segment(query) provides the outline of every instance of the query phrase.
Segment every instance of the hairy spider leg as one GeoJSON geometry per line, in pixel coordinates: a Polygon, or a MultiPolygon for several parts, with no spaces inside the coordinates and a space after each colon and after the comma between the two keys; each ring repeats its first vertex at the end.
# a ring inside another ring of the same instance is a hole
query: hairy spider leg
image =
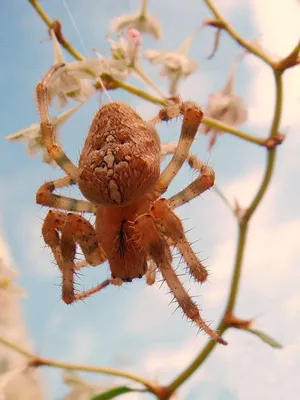
{"type": "Polygon", "coordinates": [[[180,138],[178,145],[170,162],[160,176],[154,190],[158,197],[166,191],[171,182],[177,174],[184,163],[203,117],[203,113],[200,107],[195,102],[187,101],[179,105],[171,106],[163,110],[159,113],[158,117],[154,118],[151,122],[155,124],[161,121],[166,121],[179,115],[179,114],[183,114],[183,120],[180,138]]]}
{"type": "Polygon", "coordinates": [[[171,208],[167,199],[162,198],[155,201],[152,206],[150,211],[152,216],[154,217],[158,224],[162,225],[164,235],[171,238],[174,243],[174,246],[178,248],[191,272],[192,275],[197,281],[202,282],[206,281],[208,274],[205,268],[192,249],[185,235],[183,226],[181,222],[179,217],[175,214],[171,208]]]}
{"type": "MultiPolygon", "coordinates": [[[[215,181],[215,174],[213,168],[211,167],[201,160],[195,155],[189,153],[186,158],[186,160],[191,168],[198,172],[200,175],[192,183],[176,194],[168,199],[171,208],[176,208],[188,202],[201,194],[212,187],[215,181]]],[[[163,151],[162,156],[170,154],[174,154],[179,143],[173,143],[169,144],[165,143],[162,145],[163,151]]]]}
{"type": "MultiPolygon", "coordinates": [[[[84,292],[74,293],[74,272],[79,269],[74,262],[76,251],[76,243],[80,246],[87,262],[91,265],[98,265],[102,263],[107,259],[103,249],[99,245],[94,227],[86,219],[79,215],[72,213],[66,213],[59,211],[49,210],[44,222],[42,229],[42,233],[45,243],[49,245],[54,255],[56,261],[62,273],[62,297],[65,303],[69,304],[77,300],[82,299],[103,288],[103,283],[92,289],[84,292]],[[62,232],[60,238],[58,232],[62,232]]],[[[111,283],[110,279],[104,286],[104,287],[111,283]]]]}
{"type": "Polygon", "coordinates": [[[49,101],[48,86],[51,81],[61,73],[61,69],[66,65],[63,64],[57,64],[52,67],[49,70],[43,78],[37,85],[36,90],[37,103],[41,119],[40,128],[45,147],[46,147],[49,155],[58,165],[61,169],[65,171],[74,181],[78,182],[78,169],[67,156],[60,145],[54,141],[55,136],[54,133],[55,128],[51,122],[49,111],[49,101]]]}
{"type": "Polygon", "coordinates": [[[136,219],[134,223],[135,227],[139,233],[141,241],[160,270],[162,275],[178,303],[185,315],[201,329],[207,333],[212,339],[222,344],[226,345],[228,343],[218,335],[219,334],[210,328],[201,317],[198,307],[191,299],[181,283],[172,267],[172,256],[168,244],[160,232],[153,217],[149,214],[143,214],[136,219]]]}
{"type": "Polygon", "coordinates": [[[96,208],[91,202],[84,200],[80,200],[64,196],[58,195],[53,193],[54,190],[66,187],[66,186],[73,185],[76,183],[70,176],[66,176],[53,181],[45,182],[38,190],[36,194],[36,203],[41,205],[69,211],[85,212],[92,213],[96,213],[96,208]]]}
{"type": "Polygon", "coordinates": [[[146,282],[148,285],[152,285],[155,283],[156,277],[156,272],[157,266],[153,260],[149,260],[148,263],[148,271],[147,269],[145,276],[146,274],[146,282]]]}

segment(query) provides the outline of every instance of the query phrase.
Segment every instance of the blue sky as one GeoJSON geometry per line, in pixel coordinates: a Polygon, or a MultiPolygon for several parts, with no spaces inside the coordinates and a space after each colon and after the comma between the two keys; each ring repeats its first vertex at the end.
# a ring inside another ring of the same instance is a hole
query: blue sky
{"type": "MultiPolygon", "coordinates": [[[[183,319],[179,310],[175,313],[165,286],[147,287],[144,281],[108,289],[82,303],[66,306],[60,299],[60,277],[49,250],[43,248],[40,231],[45,211],[35,204],[35,192],[44,181],[62,176],[60,171],[27,156],[23,144],[8,143],[4,139],[0,141],[0,201],[2,225],[14,262],[20,273],[20,284],[30,293],[22,305],[35,350],[43,355],[64,360],[126,368],[166,383],[187,365],[208,339],[183,319]]],[[[202,396],[209,400],[228,399],[283,399],[300,389],[296,379],[296,370],[299,365],[300,322],[299,271],[299,189],[295,184],[299,169],[299,121],[300,76],[299,70],[287,73],[282,130],[288,134],[288,140],[280,149],[272,186],[252,222],[237,310],[238,315],[247,318],[258,316],[257,326],[274,336],[286,346],[282,351],[271,349],[255,338],[240,332],[230,331],[225,334],[230,345],[217,350],[181,391],[183,398],[196,399],[202,396]]],[[[26,1],[13,0],[2,5],[0,19],[3,33],[0,38],[1,49],[0,82],[1,137],[27,127],[38,119],[34,98],[34,89],[37,82],[53,62],[53,50],[44,25],[26,1]]],[[[210,192],[180,210],[187,229],[193,228],[189,235],[191,241],[201,239],[193,246],[208,262],[211,272],[210,282],[200,288],[185,278],[185,284],[198,296],[205,318],[216,324],[224,306],[231,274],[236,240],[236,225],[230,213],[214,193],[210,192]]],[[[261,37],[262,44],[273,54],[284,55],[293,48],[299,36],[300,8],[295,0],[272,2],[268,0],[239,3],[235,0],[221,1],[217,3],[241,34],[250,39],[261,37]]],[[[265,162],[265,151],[228,135],[222,135],[211,153],[207,153],[207,138],[199,137],[193,148],[194,153],[214,166],[218,184],[233,202],[236,196],[244,206],[248,204],[260,182],[265,162]]],[[[105,37],[112,17],[136,10],[137,1],[88,1],[88,7],[80,0],[69,0],[69,6],[89,53],[84,52],[61,0],[41,2],[51,17],[61,19],[66,37],[87,56],[92,54],[91,49],[96,47],[102,53],[110,48],[105,37]]],[[[182,84],[181,94],[184,99],[192,99],[205,106],[209,93],[221,89],[226,79],[232,62],[239,49],[225,34],[222,40],[220,49],[213,60],[207,60],[213,41],[213,32],[207,29],[200,32],[192,46],[191,55],[199,64],[199,70],[182,84]]],[[[273,105],[273,90],[271,73],[260,63],[249,56],[238,68],[236,79],[237,94],[244,97],[249,107],[249,120],[244,129],[259,136],[266,136],[273,105]]],[[[173,1],[157,2],[150,0],[150,11],[159,17],[163,28],[163,40],[158,42],[146,37],[143,43],[143,49],[159,48],[174,49],[210,14],[199,1],[189,0],[174,5],[173,1]]],[[[95,96],[63,127],[63,145],[72,159],[76,161],[93,115],[99,106],[99,97],[95,96]]],[[[111,94],[114,100],[126,101],[147,119],[156,114],[158,108],[130,95],[116,91],[111,94]]],[[[65,390],[60,383],[60,372],[47,369],[43,374],[49,399],[60,399],[65,390]]],[[[106,265],[83,272],[80,282],[86,288],[106,278],[109,270],[106,265]]],[[[177,140],[180,128],[179,122],[158,127],[163,141],[177,140]]],[[[170,191],[174,193],[191,181],[193,174],[187,169],[180,173],[170,191]]],[[[146,66],[147,70],[163,90],[166,84],[158,75],[158,68],[146,66]]],[[[96,377],[105,383],[108,378],[96,377]]]]}

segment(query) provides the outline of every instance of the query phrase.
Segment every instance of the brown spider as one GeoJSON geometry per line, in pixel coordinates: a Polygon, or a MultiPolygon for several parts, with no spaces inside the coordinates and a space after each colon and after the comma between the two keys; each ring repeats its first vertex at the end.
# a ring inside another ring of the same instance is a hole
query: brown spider
{"type": "Polygon", "coordinates": [[[51,68],[36,88],[38,106],[41,119],[41,131],[45,145],[50,156],[68,176],[53,181],[47,182],[41,186],[36,195],[36,203],[58,209],[49,211],[43,223],[42,232],[46,244],[50,246],[62,274],[62,298],[66,304],[85,298],[111,284],[130,282],[135,278],[140,278],[147,273],[147,283],[153,283],[153,271],[158,268],[184,313],[213,339],[223,344],[227,344],[216,332],[209,327],[201,317],[198,308],[187,293],[172,267],[172,258],[170,246],[175,246],[181,253],[193,277],[200,282],[207,280],[207,271],[195,254],[185,236],[182,224],[173,209],[191,200],[202,193],[214,184],[214,171],[194,156],[188,153],[203,116],[202,110],[197,104],[190,101],[166,107],[159,112],[158,116],[149,122],[145,122],[134,110],[127,105],[119,102],[111,102],[101,107],[94,118],[79,159],[78,168],[68,158],[59,144],[55,142],[54,128],[51,122],[48,110],[48,84],[62,65],[57,65],[51,68]],[[154,125],[180,115],[184,115],[180,139],[169,165],[160,173],[161,144],[154,125]],[[75,293],[74,288],[74,275],[79,268],[88,265],[98,265],[108,260],[112,278],[89,290],[75,293]],[[186,160],[201,175],[180,192],[168,199],[161,197],[186,160]],[[57,189],[78,183],[80,191],[88,201],[74,199],[52,193],[57,189]],[[85,258],[85,262],[75,263],[76,245],[80,246],[85,258]],[[95,227],[79,213],[87,212],[95,214],[95,227]],[[74,211],[67,213],[59,210],[74,211]]]}

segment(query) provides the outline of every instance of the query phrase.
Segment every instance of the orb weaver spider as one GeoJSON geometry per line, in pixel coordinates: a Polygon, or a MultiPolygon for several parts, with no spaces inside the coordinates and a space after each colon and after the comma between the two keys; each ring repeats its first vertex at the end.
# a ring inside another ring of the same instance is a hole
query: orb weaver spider
{"type": "Polygon", "coordinates": [[[195,198],[214,184],[214,173],[211,167],[188,153],[203,116],[202,110],[196,103],[189,101],[164,107],[151,122],[146,122],[129,106],[120,102],[111,102],[101,107],[94,117],[80,157],[78,167],[74,165],[64,152],[61,146],[55,142],[55,134],[48,110],[48,85],[62,65],[54,65],[36,87],[37,100],[41,121],[40,126],[44,143],[49,155],[67,175],[62,178],[44,183],[36,193],[36,203],[55,209],[49,211],[42,226],[42,234],[45,242],[51,249],[62,276],[62,300],[68,304],[86,298],[111,284],[118,285],[146,275],[149,284],[153,283],[153,273],[155,268],[159,269],[163,277],[185,315],[214,340],[226,344],[220,336],[205,323],[201,316],[198,308],[186,291],[173,268],[170,246],[177,247],[196,281],[203,282],[207,279],[207,271],[195,254],[185,236],[183,225],[173,209],[195,198]],[[165,121],[183,114],[183,120],[180,138],[171,160],[165,169],[160,174],[161,143],[154,126],[159,122],[165,121]],[[74,276],[77,270],[86,265],[96,266],[107,260],[111,271],[111,278],[89,290],[81,292],[74,292],[74,276]],[[198,177],[182,191],[167,199],[161,198],[186,160],[199,173],[198,177]],[[53,193],[57,189],[77,184],[86,200],[77,200],[53,193]],[[86,261],[76,264],[75,260],[77,244],[81,249],[86,261]],[[95,216],[95,227],[80,214],[92,212],[95,216]]]}

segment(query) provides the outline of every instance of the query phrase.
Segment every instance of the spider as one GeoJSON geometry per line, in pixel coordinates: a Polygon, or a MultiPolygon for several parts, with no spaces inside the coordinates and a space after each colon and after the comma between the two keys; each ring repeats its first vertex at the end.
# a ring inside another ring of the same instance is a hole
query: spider
{"type": "Polygon", "coordinates": [[[42,234],[45,242],[51,249],[62,276],[62,300],[68,304],[84,299],[111,284],[118,285],[146,275],[148,284],[153,284],[155,268],[159,270],[185,315],[214,340],[223,344],[227,344],[217,333],[208,326],[202,318],[198,308],[186,291],[173,268],[170,247],[174,246],[178,249],[196,281],[203,282],[207,279],[207,271],[193,251],[185,235],[182,223],[173,210],[177,207],[193,199],[214,185],[214,174],[213,169],[188,152],[203,116],[202,110],[196,103],[189,101],[168,106],[161,110],[156,117],[149,122],[145,122],[130,106],[120,102],[111,102],[101,107],[95,115],[79,159],[78,167],[69,159],[59,144],[55,142],[55,132],[49,115],[48,92],[48,85],[62,65],[54,65],[36,87],[37,100],[41,121],[40,126],[44,143],[49,155],[67,175],[57,180],[44,183],[36,193],[36,202],[41,205],[51,207],[43,223],[42,234]],[[165,169],[160,173],[161,145],[155,126],[158,122],[165,121],[183,114],[181,135],[171,160],[165,169]],[[88,265],[94,266],[104,263],[107,259],[111,272],[111,278],[91,289],[81,292],[74,292],[74,276],[81,267],[88,265]],[[168,199],[161,198],[186,160],[199,173],[198,177],[184,189],[168,199]],[[78,200],[53,193],[57,189],[77,184],[86,200],[78,200]],[[84,262],[75,263],[76,249],[79,244],[85,258],[84,262]],[[95,227],[83,217],[82,213],[95,213],[95,227]]]}

